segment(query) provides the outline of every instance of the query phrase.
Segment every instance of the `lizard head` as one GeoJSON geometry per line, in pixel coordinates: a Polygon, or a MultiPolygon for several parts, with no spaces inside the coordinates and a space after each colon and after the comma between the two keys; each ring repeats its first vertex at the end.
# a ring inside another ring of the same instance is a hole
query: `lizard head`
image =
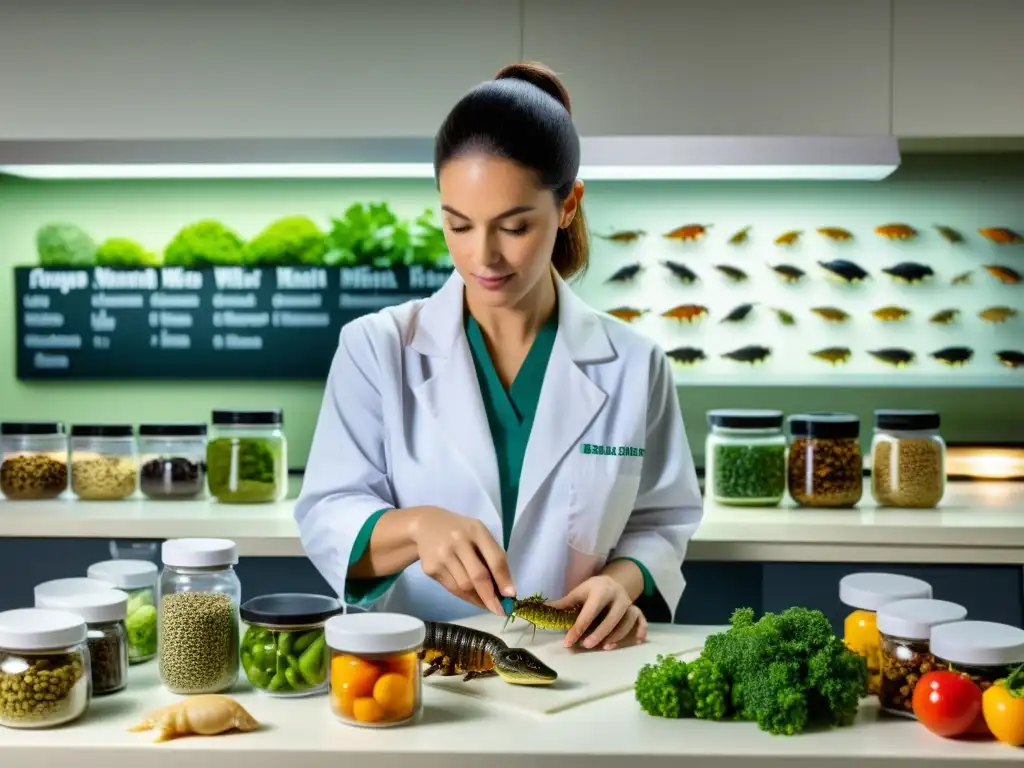
{"type": "Polygon", "coordinates": [[[553,683],[557,678],[557,673],[528,651],[520,648],[506,648],[492,652],[495,672],[505,681],[512,684],[525,685],[547,685],[553,683]]]}

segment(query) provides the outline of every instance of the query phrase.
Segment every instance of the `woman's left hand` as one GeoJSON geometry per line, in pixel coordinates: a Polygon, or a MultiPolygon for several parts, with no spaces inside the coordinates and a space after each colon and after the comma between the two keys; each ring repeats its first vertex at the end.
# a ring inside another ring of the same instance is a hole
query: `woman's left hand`
{"type": "Polygon", "coordinates": [[[646,640],[647,622],[641,610],[633,604],[624,586],[608,575],[596,575],[586,580],[562,598],[547,604],[557,609],[567,609],[580,606],[580,612],[576,621],[564,639],[564,647],[571,647],[586,633],[582,646],[586,648],[594,648],[601,644],[602,650],[612,650],[632,633],[638,643],[646,640]],[[594,628],[590,627],[603,611],[603,618],[594,628]]]}

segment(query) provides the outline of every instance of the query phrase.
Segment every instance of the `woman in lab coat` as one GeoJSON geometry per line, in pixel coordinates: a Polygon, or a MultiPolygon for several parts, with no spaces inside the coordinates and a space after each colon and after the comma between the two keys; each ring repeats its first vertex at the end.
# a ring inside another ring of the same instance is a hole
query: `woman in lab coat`
{"type": "Polygon", "coordinates": [[[681,570],[686,548],[701,519],[701,498],[669,364],[659,346],[623,323],[589,307],[563,282],[587,266],[588,240],[581,204],[583,185],[577,178],[580,150],[566,92],[554,74],[539,65],[516,64],[469,92],[450,112],[436,136],[435,163],[446,241],[456,270],[433,296],[384,309],[345,325],[332,363],[295,514],[307,555],[348,604],[413,614],[427,620],[456,620],[486,609],[503,616],[509,597],[542,593],[557,607],[581,606],[579,618],[564,643],[611,649],[627,638],[643,640],[648,623],[634,602],[643,594],[660,594],[673,615],[685,586],[681,570]]]}

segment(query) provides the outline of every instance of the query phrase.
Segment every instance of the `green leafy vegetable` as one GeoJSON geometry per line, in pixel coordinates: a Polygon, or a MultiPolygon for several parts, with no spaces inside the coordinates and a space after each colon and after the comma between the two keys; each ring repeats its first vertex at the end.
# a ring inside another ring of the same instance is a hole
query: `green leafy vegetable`
{"type": "Polygon", "coordinates": [[[255,266],[300,265],[314,266],[324,265],[328,246],[325,235],[312,220],[304,216],[291,216],[276,220],[244,246],[244,262],[255,266]]]}
{"type": "Polygon", "coordinates": [[[41,226],[36,234],[36,245],[40,265],[46,267],[73,267],[90,266],[94,263],[97,249],[96,243],[91,236],[80,227],[74,224],[57,222],[41,226]]]}
{"type": "Polygon", "coordinates": [[[120,238],[116,237],[105,240],[98,248],[95,259],[97,265],[106,267],[121,268],[133,268],[159,265],[159,259],[154,253],[147,251],[139,242],[126,238],[120,238]]]}
{"type": "Polygon", "coordinates": [[[780,500],[784,494],[786,486],[786,462],[784,445],[738,445],[718,444],[713,449],[713,486],[716,499],[729,502],[743,502],[754,504],[780,500]]]}
{"type": "Polygon", "coordinates": [[[382,267],[404,262],[406,252],[410,246],[410,236],[407,228],[401,226],[398,218],[386,203],[354,203],[347,208],[342,217],[332,219],[332,227],[328,235],[331,263],[344,266],[355,265],[369,265],[382,267]]]}
{"type": "Polygon", "coordinates": [[[722,720],[728,715],[730,707],[730,687],[728,679],[718,665],[704,657],[697,657],[689,666],[686,682],[693,696],[695,704],[694,715],[697,719],[722,720]]]}
{"type": "Polygon", "coordinates": [[[429,266],[441,266],[448,260],[448,246],[444,237],[443,228],[435,224],[433,211],[428,209],[415,219],[412,234],[412,247],[407,263],[429,266]]]}
{"type": "Polygon", "coordinates": [[[229,265],[238,265],[242,263],[244,242],[235,232],[217,220],[205,219],[186,226],[177,233],[165,250],[164,263],[169,266],[194,267],[229,265]]]}
{"type": "Polygon", "coordinates": [[[669,718],[679,718],[693,716],[694,704],[693,696],[686,683],[688,671],[687,663],[675,657],[659,655],[655,662],[644,665],[640,671],[634,687],[635,697],[643,711],[653,716],[669,718]]]}

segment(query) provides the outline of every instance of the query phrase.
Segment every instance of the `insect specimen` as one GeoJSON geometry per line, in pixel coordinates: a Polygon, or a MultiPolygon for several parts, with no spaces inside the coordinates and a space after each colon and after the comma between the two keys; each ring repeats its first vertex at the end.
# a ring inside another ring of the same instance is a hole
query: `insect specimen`
{"type": "Polygon", "coordinates": [[[803,232],[794,230],[795,231],[788,231],[777,237],[773,242],[777,245],[794,245],[800,238],[803,232]]]}
{"type": "Polygon", "coordinates": [[[1009,368],[1014,369],[1021,368],[1024,364],[1024,352],[1012,350],[1000,350],[994,354],[998,361],[1003,365],[1009,368]]]}
{"type": "Polygon", "coordinates": [[[751,226],[747,226],[734,233],[728,240],[729,244],[738,245],[745,243],[749,237],[749,233],[752,228],[751,226]]]}
{"type": "Polygon", "coordinates": [[[714,226],[710,224],[706,225],[698,224],[688,224],[676,228],[664,235],[665,238],[683,241],[695,241],[701,239],[706,235],[709,228],[714,226]]]}
{"type": "Polygon", "coordinates": [[[914,238],[918,235],[918,231],[910,225],[903,223],[891,223],[876,227],[875,232],[879,235],[891,240],[906,240],[914,238]]]}
{"type": "Polygon", "coordinates": [[[934,271],[930,266],[915,262],[901,262],[891,267],[883,268],[881,271],[889,276],[897,282],[910,283],[914,283],[923,282],[934,276],[934,271]]]}
{"type": "Polygon", "coordinates": [[[729,279],[733,282],[743,282],[748,279],[748,275],[743,271],[737,268],[727,265],[715,265],[715,268],[725,275],[729,279]]]}
{"type": "Polygon", "coordinates": [[[643,268],[638,262],[630,265],[622,267],[606,280],[606,282],[619,282],[619,283],[632,281],[643,268]]]}
{"type": "Polygon", "coordinates": [[[837,259],[826,262],[819,261],[818,264],[830,274],[847,283],[856,283],[867,279],[870,275],[862,268],[853,262],[843,259],[837,259]]]}
{"type": "Polygon", "coordinates": [[[892,305],[879,308],[873,311],[872,315],[883,321],[888,322],[900,321],[908,317],[912,313],[904,308],[892,305]]]}
{"type": "Polygon", "coordinates": [[[672,274],[685,284],[691,284],[700,280],[697,274],[684,265],[674,261],[669,260],[661,262],[662,265],[672,272],[672,274]]]}
{"type": "Polygon", "coordinates": [[[810,310],[825,320],[831,322],[844,322],[850,318],[849,314],[843,310],[836,307],[828,306],[822,307],[815,307],[810,310]]]}
{"type": "Polygon", "coordinates": [[[939,234],[948,242],[952,244],[961,244],[965,242],[965,238],[961,232],[951,227],[943,225],[934,225],[939,234]]]}
{"type": "Polygon", "coordinates": [[[613,232],[607,235],[597,234],[598,238],[618,243],[625,244],[634,242],[648,234],[642,230],[624,230],[613,232]]]}
{"type": "Polygon", "coordinates": [[[632,307],[618,307],[613,309],[607,310],[607,314],[611,315],[626,322],[630,323],[647,313],[647,309],[639,309],[632,307]]]}
{"type": "Polygon", "coordinates": [[[793,283],[800,281],[806,275],[805,271],[795,266],[787,264],[780,264],[776,265],[768,265],[774,271],[782,278],[784,282],[793,283]]]}
{"type": "Polygon", "coordinates": [[[687,322],[691,323],[708,315],[709,311],[706,306],[698,304],[683,304],[677,306],[662,313],[661,316],[667,318],[674,319],[680,322],[687,322]]]}
{"type": "Polygon", "coordinates": [[[823,227],[817,229],[817,232],[828,239],[835,241],[846,241],[852,239],[854,236],[852,232],[840,227],[823,227]]]}
{"type": "Polygon", "coordinates": [[[720,322],[739,322],[745,319],[756,305],[753,303],[745,303],[737,306],[726,315],[720,322]]]}
{"type": "Polygon", "coordinates": [[[1014,269],[1007,266],[997,265],[983,265],[983,268],[991,275],[1002,283],[1008,285],[1016,285],[1021,283],[1022,279],[1022,275],[1014,269]]]}
{"type": "Polygon", "coordinates": [[[769,358],[771,354],[771,349],[767,347],[759,345],[748,345],[720,355],[721,357],[727,359],[738,362],[752,364],[763,362],[769,358]]]}
{"type": "Polygon", "coordinates": [[[951,281],[951,285],[965,285],[970,283],[973,270],[969,270],[955,276],[951,281]]]}
{"type": "Polygon", "coordinates": [[[791,326],[796,324],[795,317],[789,312],[782,309],[774,308],[773,310],[776,314],[780,322],[784,325],[791,326]]]}
{"type": "Polygon", "coordinates": [[[974,353],[972,349],[968,347],[958,346],[951,346],[939,350],[931,354],[933,358],[949,366],[962,366],[969,362],[972,358],[974,353]]]}
{"type": "Polygon", "coordinates": [[[979,312],[979,318],[987,322],[995,324],[1002,323],[1018,315],[1018,311],[1014,308],[1006,306],[991,306],[979,312]]]}
{"type": "Polygon", "coordinates": [[[1016,244],[1024,243],[1024,236],[1013,230],[1008,228],[999,227],[997,228],[984,228],[978,229],[978,233],[990,241],[1001,245],[1016,244]]]}
{"type": "Polygon", "coordinates": [[[852,355],[852,351],[847,347],[827,347],[810,353],[812,357],[829,363],[835,366],[846,363],[852,355]]]}
{"type": "Polygon", "coordinates": [[[868,350],[870,354],[880,361],[884,363],[898,368],[907,366],[914,362],[916,356],[914,352],[901,348],[882,348],[875,350],[868,350]]]}
{"type": "Polygon", "coordinates": [[[942,325],[947,325],[955,322],[959,315],[960,310],[951,308],[938,311],[930,317],[929,322],[942,325]]]}
{"type": "Polygon", "coordinates": [[[675,348],[666,352],[666,355],[674,362],[684,365],[693,365],[706,359],[706,356],[702,349],[684,346],[675,348]]]}

